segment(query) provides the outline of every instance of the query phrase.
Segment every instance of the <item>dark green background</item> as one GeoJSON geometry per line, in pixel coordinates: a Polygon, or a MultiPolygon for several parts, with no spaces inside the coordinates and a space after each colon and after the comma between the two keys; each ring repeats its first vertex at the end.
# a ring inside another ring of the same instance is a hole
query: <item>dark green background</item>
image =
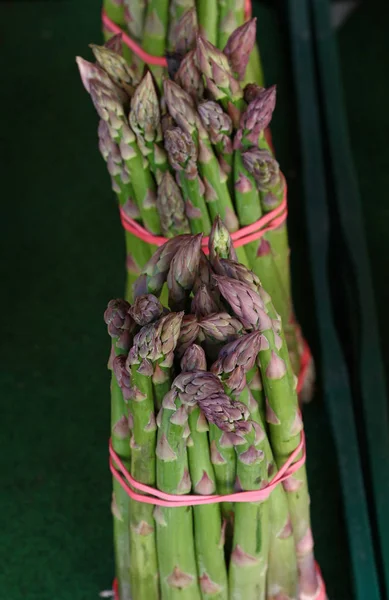
{"type": "MultiPolygon", "coordinates": [[[[1,300],[2,330],[0,383],[1,387],[0,597],[9,600],[80,600],[96,598],[99,591],[110,587],[113,570],[111,547],[110,480],[107,464],[107,441],[109,434],[108,374],[105,368],[109,346],[101,316],[108,299],[122,294],[124,253],[122,234],[106,171],[96,147],[97,118],[77,76],[74,55],[90,56],[87,43],[100,40],[98,0],[51,2],[0,2],[0,68],[2,209],[1,222],[1,300]]],[[[388,299],[387,240],[389,217],[386,188],[389,169],[387,145],[389,118],[387,109],[389,60],[383,11],[386,3],[368,2],[350,18],[339,37],[352,141],[364,202],[366,223],[383,332],[388,331],[385,308],[388,299]]],[[[331,600],[351,600],[347,548],[332,440],[320,394],[314,403],[305,409],[313,520],[318,560],[322,567],[331,600]]],[[[309,316],[312,310],[304,236],[298,221],[302,208],[299,186],[296,124],[288,62],[281,29],[271,8],[259,9],[260,41],[268,83],[279,82],[279,101],[273,128],[276,148],[291,189],[290,208],[297,309],[314,349],[315,327],[309,316]]]]}

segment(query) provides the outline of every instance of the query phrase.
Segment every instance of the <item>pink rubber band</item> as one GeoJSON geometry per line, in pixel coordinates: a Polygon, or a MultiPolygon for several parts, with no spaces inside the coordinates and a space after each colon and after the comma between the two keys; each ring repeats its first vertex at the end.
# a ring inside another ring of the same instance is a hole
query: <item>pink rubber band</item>
{"type": "MultiPolygon", "coordinates": [[[[167,67],[167,62],[165,57],[151,55],[144,51],[140,45],[138,44],[115,23],[110,19],[103,8],[101,15],[102,22],[105,28],[112,33],[122,35],[122,41],[144,62],[150,65],[165,67],[167,67]]],[[[247,20],[251,18],[252,11],[251,0],[245,0],[245,19],[247,20]]]]}
{"type": "Polygon", "coordinates": [[[253,502],[265,500],[277,485],[295,473],[305,462],[306,457],[304,432],[302,430],[299,444],[276,474],[266,486],[259,490],[245,491],[224,495],[178,495],[168,494],[150,486],[141,483],[135,480],[127,470],[113,449],[111,439],[109,443],[110,467],[112,474],[129,496],[134,500],[144,503],[167,507],[177,507],[192,506],[225,502],[253,502]],[[150,495],[145,496],[134,491],[127,483],[128,481],[133,488],[150,495]],[[293,462],[301,451],[303,455],[295,462],[293,462]],[[114,466],[113,460],[118,465],[118,469],[114,466]]]}
{"type": "MultiPolygon", "coordinates": [[[[282,202],[279,206],[262,217],[254,223],[244,227],[230,234],[235,247],[243,246],[262,237],[267,232],[275,229],[285,222],[287,216],[286,185],[285,187],[284,198],[282,202]]],[[[153,235],[138,223],[127,215],[122,207],[120,207],[120,215],[122,224],[125,230],[131,233],[145,242],[157,246],[161,246],[170,239],[162,236],[153,235]]],[[[202,248],[205,254],[209,254],[208,247],[209,236],[202,238],[202,248]]]]}
{"type": "Polygon", "coordinates": [[[305,379],[307,375],[309,367],[311,363],[312,359],[312,355],[309,347],[307,342],[303,339],[303,352],[300,359],[300,371],[298,376],[298,380],[296,390],[298,395],[300,393],[304,385],[305,379]]]}

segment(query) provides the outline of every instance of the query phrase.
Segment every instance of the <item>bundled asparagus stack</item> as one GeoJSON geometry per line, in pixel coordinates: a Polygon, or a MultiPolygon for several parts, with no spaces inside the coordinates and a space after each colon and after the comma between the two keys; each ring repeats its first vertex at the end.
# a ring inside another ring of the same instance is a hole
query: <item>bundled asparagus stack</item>
{"type": "MultiPolygon", "coordinates": [[[[246,17],[246,0],[157,0],[146,2],[142,0],[104,0],[103,5],[107,16],[124,31],[149,54],[156,56],[163,56],[169,51],[181,51],[178,42],[182,32],[181,19],[186,12],[185,22],[187,27],[195,30],[198,22],[202,35],[221,50],[225,48],[229,37],[235,29],[244,24],[246,17]]],[[[258,84],[263,85],[263,76],[258,48],[255,44],[248,66],[247,82],[254,81],[258,84]]],[[[135,70],[141,69],[141,61],[125,46],[126,59],[135,70]]],[[[154,73],[157,77],[161,75],[161,69],[154,69],[154,73]]],[[[105,29],[104,33],[107,40],[112,34],[105,29]]]]}
{"type": "MultiPolygon", "coordinates": [[[[81,58],[77,59],[84,86],[89,93],[100,118],[99,130],[100,150],[105,160],[122,209],[151,233],[171,237],[191,232],[209,234],[212,220],[219,214],[230,233],[254,223],[263,215],[280,205],[284,196],[285,181],[263,133],[270,122],[275,105],[276,87],[265,89],[254,84],[242,85],[250,53],[254,45],[256,24],[254,19],[235,30],[229,38],[223,53],[198,34],[191,21],[194,13],[190,11],[183,15],[176,28],[176,43],[183,57],[173,79],[164,79],[161,100],[152,76],[148,71],[139,81],[120,53],[120,37],[112,38],[104,47],[92,46],[97,63],[91,63],[81,58]]],[[[301,349],[295,327],[290,324],[292,311],[287,230],[285,223],[261,238],[237,249],[236,253],[241,263],[251,268],[269,292],[284,325],[295,373],[299,373],[301,349]]],[[[126,298],[131,301],[133,282],[150,257],[153,249],[144,241],[126,232],[129,279],[126,298]]],[[[235,258],[231,247],[223,258],[235,258]]]]}
{"type": "MultiPolygon", "coordinates": [[[[112,443],[116,452],[136,480],[170,494],[226,494],[263,488],[298,446],[302,429],[293,375],[280,319],[269,296],[254,273],[237,261],[227,257],[231,251],[231,241],[220,221],[215,221],[210,239],[209,262],[201,250],[201,234],[178,236],[159,248],[136,283],[134,304],[119,299],[109,302],[105,318],[114,347],[112,397],[112,443]],[[168,287],[169,309],[157,299],[165,283],[168,287]]],[[[154,506],[130,500],[115,481],[113,501],[116,565],[120,600],[187,599],[306,600],[319,598],[320,583],[315,568],[309,510],[309,499],[305,467],[301,467],[263,501],[174,507],[154,506]]]]}

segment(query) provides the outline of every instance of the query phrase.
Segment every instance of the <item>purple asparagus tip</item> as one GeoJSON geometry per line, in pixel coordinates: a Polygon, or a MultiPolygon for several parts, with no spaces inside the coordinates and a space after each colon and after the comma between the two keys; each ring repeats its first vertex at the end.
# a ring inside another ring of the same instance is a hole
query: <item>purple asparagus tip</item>
{"type": "Polygon", "coordinates": [[[111,337],[117,340],[116,343],[117,347],[127,351],[130,345],[131,336],[134,326],[134,322],[129,312],[130,307],[129,303],[121,299],[114,299],[109,302],[106,310],[104,314],[104,320],[108,327],[108,332],[111,337]]]}
{"type": "Polygon", "coordinates": [[[206,371],[207,369],[207,365],[206,358],[204,350],[200,346],[196,344],[192,344],[185,352],[181,360],[181,369],[183,372],[206,371]]]}
{"type": "Polygon", "coordinates": [[[253,176],[257,184],[258,189],[265,192],[276,186],[280,183],[280,170],[278,162],[275,160],[267,150],[262,150],[258,148],[253,148],[242,153],[242,157],[243,163],[248,172],[253,176]]]}
{"type": "Polygon", "coordinates": [[[136,323],[141,326],[149,324],[158,319],[163,314],[163,307],[157,297],[151,294],[146,294],[136,298],[132,306],[130,307],[129,312],[136,323]]]}
{"type": "Polygon", "coordinates": [[[230,63],[232,69],[236,74],[239,80],[243,80],[244,78],[249,58],[254,46],[256,37],[256,18],[253,18],[242,25],[233,31],[228,40],[223,52],[227,57],[230,63]]]}

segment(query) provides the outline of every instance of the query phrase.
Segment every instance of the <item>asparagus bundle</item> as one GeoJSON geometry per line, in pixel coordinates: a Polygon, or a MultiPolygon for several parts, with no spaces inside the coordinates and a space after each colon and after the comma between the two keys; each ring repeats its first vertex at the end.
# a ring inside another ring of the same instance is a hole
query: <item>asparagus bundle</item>
{"type": "MultiPolygon", "coordinates": [[[[152,74],[147,71],[140,80],[118,51],[119,38],[112,38],[105,47],[92,46],[97,63],[77,58],[81,77],[100,118],[99,132],[100,150],[106,162],[122,212],[154,235],[169,237],[192,233],[210,234],[212,220],[221,216],[219,238],[223,227],[232,232],[256,222],[259,218],[280,205],[284,198],[285,181],[266,141],[264,131],[269,124],[274,110],[276,91],[274,86],[266,90],[255,84],[243,86],[242,82],[255,41],[255,18],[235,30],[228,39],[223,53],[194,30],[193,11],[182,15],[176,34],[181,53],[179,66],[174,78],[163,81],[161,98],[152,74]]],[[[299,372],[301,350],[292,317],[288,238],[286,225],[282,224],[262,237],[236,249],[236,256],[241,263],[252,270],[272,296],[274,304],[284,326],[295,373],[299,372]]],[[[133,284],[155,249],[142,239],[137,238],[133,231],[126,233],[128,279],[126,299],[131,301],[133,297],[133,284]]],[[[147,12],[154,5],[148,3],[147,12]]]]}
{"type": "MultiPolygon", "coordinates": [[[[130,35],[132,39],[148,53],[155,56],[164,56],[167,51],[183,52],[187,50],[194,30],[199,26],[202,35],[221,50],[231,52],[229,45],[229,38],[236,29],[245,23],[247,16],[247,2],[242,0],[150,0],[146,4],[145,0],[103,0],[103,6],[106,14],[113,22],[130,35]]],[[[258,47],[256,44],[249,59],[247,82],[255,81],[259,85],[263,85],[263,74],[258,47]]],[[[140,72],[141,63],[137,56],[125,46],[124,50],[126,58],[133,68],[140,72]]],[[[155,76],[159,78],[162,72],[160,68],[152,67],[155,76]]],[[[109,31],[105,28],[104,33],[106,41],[111,37],[109,31]]]]}
{"type": "MultiPolygon", "coordinates": [[[[258,490],[266,486],[298,447],[302,428],[293,375],[281,322],[268,293],[264,290],[255,274],[235,260],[231,239],[218,220],[214,223],[209,242],[210,261],[201,250],[201,235],[182,235],[166,242],[149,261],[135,287],[135,302],[131,305],[123,301],[110,301],[105,317],[117,354],[114,360],[115,385],[112,389],[112,427],[114,447],[135,479],[169,494],[198,496],[258,490]],[[165,283],[168,288],[169,306],[162,306],[158,298],[165,283]]],[[[114,529],[116,572],[121,599],[141,600],[212,600],[303,600],[323,598],[314,560],[309,510],[309,499],[305,467],[301,466],[269,495],[255,502],[217,503],[189,506],[154,506],[120,496],[120,513],[117,509],[119,490],[115,490],[114,529]]]]}

